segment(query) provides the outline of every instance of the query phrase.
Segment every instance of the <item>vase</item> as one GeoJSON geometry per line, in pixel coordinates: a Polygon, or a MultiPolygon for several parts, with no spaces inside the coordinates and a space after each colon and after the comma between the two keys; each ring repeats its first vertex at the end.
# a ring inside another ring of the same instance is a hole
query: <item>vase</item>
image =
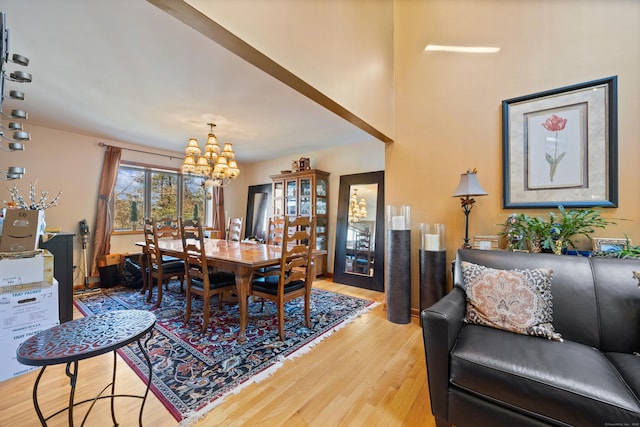
{"type": "Polygon", "coordinates": [[[561,256],[564,245],[564,241],[560,239],[561,240],[558,240],[554,241],[554,253],[561,256]]]}
{"type": "Polygon", "coordinates": [[[537,240],[530,240],[529,242],[529,246],[530,252],[534,253],[538,253],[542,252],[542,248],[540,240],[535,239],[537,240]]]}

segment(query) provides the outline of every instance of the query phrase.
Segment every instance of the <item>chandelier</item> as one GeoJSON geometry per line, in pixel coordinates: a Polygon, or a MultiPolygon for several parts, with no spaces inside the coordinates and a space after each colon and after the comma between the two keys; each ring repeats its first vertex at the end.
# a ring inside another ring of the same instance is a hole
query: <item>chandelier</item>
{"type": "Polygon", "coordinates": [[[348,217],[350,223],[358,222],[362,218],[366,218],[367,216],[366,201],[364,197],[358,198],[357,189],[354,189],[353,193],[350,199],[348,217]]]}
{"type": "Polygon", "coordinates": [[[226,142],[222,150],[212,129],[217,125],[212,123],[208,123],[210,130],[204,149],[204,154],[202,154],[197,138],[190,138],[185,149],[185,157],[182,167],[183,174],[191,174],[205,177],[205,186],[209,188],[225,186],[238,176],[240,172],[231,143],[226,142]]]}

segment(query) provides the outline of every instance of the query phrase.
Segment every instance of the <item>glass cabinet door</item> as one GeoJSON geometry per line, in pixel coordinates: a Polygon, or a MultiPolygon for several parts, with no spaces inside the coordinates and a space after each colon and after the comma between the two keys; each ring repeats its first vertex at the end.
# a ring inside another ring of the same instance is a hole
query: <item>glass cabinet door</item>
{"type": "Polygon", "coordinates": [[[278,217],[284,215],[284,182],[274,182],[273,189],[273,212],[274,216],[278,217]]]}
{"type": "Polygon", "coordinates": [[[326,216],[322,216],[317,218],[316,225],[316,249],[321,250],[326,250],[327,248],[326,234],[327,220],[326,216]]]}
{"type": "Polygon", "coordinates": [[[297,180],[286,180],[286,201],[285,206],[286,215],[291,216],[298,216],[298,193],[297,180]]]}
{"type": "Polygon", "coordinates": [[[311,197],[305,196],[300,198],[300,211],[299,215],[302,216],[307,216],[311,215],[311,197]]]}
{"type": "Polygon", "coordinates": [[[319,197],[326,197],[327,193],[327,183],[326,179],[318,178],[316,182],[316,196],[319,197]]]}
{"type": "Polygon", "coordinates": [[[311,179],[309,178],[301,178],[300,181],[300,195],[303,196],[311,196],[311,179]]]}

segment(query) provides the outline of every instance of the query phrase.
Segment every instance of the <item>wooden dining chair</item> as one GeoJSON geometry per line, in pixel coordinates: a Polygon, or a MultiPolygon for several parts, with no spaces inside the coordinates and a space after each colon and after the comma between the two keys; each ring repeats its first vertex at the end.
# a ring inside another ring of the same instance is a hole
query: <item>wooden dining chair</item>
{"type": "Polygon", "coordinates": [[[186,296],[185,325],[190,322],[192,311],[192,299],[196,296],[201,297],[203,302],[203,310],[202,333],[206,332],[209,324],[210,314],[210,301],[213,296],[218,295],[221,308],[222,306],[224,292],[236,290],[235,277],[233,273],[212,270],[206,258],[205,249],[204,232],[202,226],[197,222],[193,228],[192,238],[188,238],[189,231],[186,230],[184,221],[180,220],[180,225],[185,263],[186,283],[186,296]]]}
{"type": "Polygon", "coordinates": [[[275,301],[278,311],[278,324],[280,340],[284,341],[284,303],[296,298],[304,297],[305,303],[305,324],[310,328],[310,297],[313,279],[313,260],[312,253],[315,237],[315,218],[299,217],[292,219],[285,217],[283,227],[282,252],[279,269],[271,269],[254,272],[254,277],[250,283],[249,296],[275,301]]]}
{"type": "Polygon", "coordinates": [[[243,217],[230,217],[228,221],[226,233],[226,241],[238,241],[242,240],[243,221],[243,217]]]}
{"type": "MultiPolygon", "coordinates": [[[[183,260],[179,258],[162,255],[158,243],[160,235],[167,236],[158,232],[159,227],[158,222],[154,219],[145,219],[144,228],[145,246],[144,250],[146,257],[146,273],[147,279],[145,284],[147,292],[147,302],[151,301],[153,292],[153,288],[156,284],[158,288],[158,293],[156,307],[160,306],[162,299],[162,288],[163,284],[167,284],[173,278],[178,278],[182,285],[185,275],[185,264],[183,260]]],[[[142,291],[144,294],[144,286],[142,291]]]]}
{"type": "Polygon", "coordinates": [[[284,217],[274,217],[269,219],[269,223],[268,227],[267,232],[266,244],[271,245],[275,245],[280,246],[282,243],[284,232],[284,217]]]}

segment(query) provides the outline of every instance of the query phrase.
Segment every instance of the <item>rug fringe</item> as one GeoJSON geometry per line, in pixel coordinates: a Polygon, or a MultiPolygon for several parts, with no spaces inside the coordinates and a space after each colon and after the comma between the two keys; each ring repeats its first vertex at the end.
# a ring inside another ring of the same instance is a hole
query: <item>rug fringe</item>
{"type": "Polygon", "coordinates": [[[258,374],[253,376],[233,389],[222,395],[218,398],[201,409],[185,417],[180,423],[180,427],[190,427],[203,418],[208,413],[216,407],[223,403],[226,397],[232,394],[238,394],[246,387],[260,382],[272,375],[281,368],[286,360],[292,360],[305,354],[311,351],[313,347],[350,323],[359,317],[369,312],[381,304],[378,301],[373,303],[344,319],[337,325],[292,353],[275,363],[258,374]]]}

